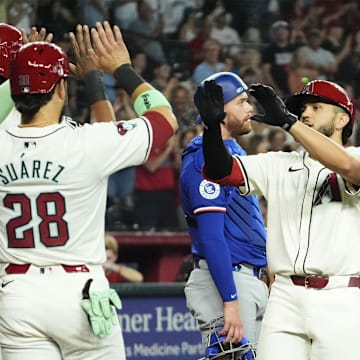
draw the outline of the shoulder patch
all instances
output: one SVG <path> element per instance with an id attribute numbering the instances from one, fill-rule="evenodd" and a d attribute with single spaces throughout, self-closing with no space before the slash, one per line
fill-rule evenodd
<path id="1" fill-rule="evenodd" d="M 206 181 L 208 180 L 204 180 L 200 183 L 199 187 L 199 191 L 202 197 L 206 199 L 213 199 L 217 198 L 220 194 L 220 185 L 212 182 Z"/>
<path id="2" fill-rule="evenodd" d="M 132 130 L 137 126 L 135 121 L 127 120 L 129 121 L 120 121 L 116 123 L 118 130 L 119 134 L 121 135 L 125 135 L 127 132 Z"/>

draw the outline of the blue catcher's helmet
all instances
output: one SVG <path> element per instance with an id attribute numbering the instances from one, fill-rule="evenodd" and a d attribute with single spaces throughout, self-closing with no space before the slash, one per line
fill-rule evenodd
<path id="1" fill-rule="evenodd" d="M 216 84 L 222 87 L 224 100 L 224 104 L 230 101 L 237 96 L 248 90 L 248 87 L 240 77 L 234 73 L 230 72 L 219 72 L 208 77 L 202 81 L 199 85 L 200 88 L 203 88 L 206 81 L 215 80 Z M 195 124 L 200 124 L 202 121 L 199 115 L 195 120 Z M 194 95 L 194 100 L 198 95 L 197 90 Z"/>
<path id="2" fill-rule="evenodd" d="M 230 342 L 225 344 L 224 342 L 227 336 L 219 336 L 217 332 L 220 332 L 222 328 L 220 327 L 215 329 L 215 331 L 209 335 L 208 340 L 208 345 L 206 349 L 205 358 L 203 359 L 210 360 L 214 360 L 224 356 L 227 354 L 237 353 L 236 359 L 247 360 L 255 360 L 255 353 L 252 345 L 246 337 L 243 337 L 239 343 L 235 344 Z"/>

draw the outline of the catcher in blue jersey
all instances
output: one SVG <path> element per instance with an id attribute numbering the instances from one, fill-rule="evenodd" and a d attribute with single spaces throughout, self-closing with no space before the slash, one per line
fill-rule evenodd
<path id="1" fill-rule="evenodd" d="M 193 139 L 184 151 L 180 179 L 180 186 L 182 206 L 188 223 L 192 244 L 192 251 L 195 262 L 195 267 L 186 283 L 185 292 L 188 308 L 199 323 L 204 346 L 206 348 L 208 338 L 215 328 L 221 328 L 219 335 L 226 336 L 225 343 L 238 344 L 244 335 L 255 345 L 259 335 L 262 319 L 268 299 L 268 287 L 261 279 L 267 266 L 265 249 L 266 239 L 266 229 L 256 196 L 241 197 L 236 187 L 228 186 L 224 187 L 206 180 L 202 176 L 202 169 L 204 162 L 202 150 L 202 135 Z M 245 152 L 236 141 L 235 137 L 249 133 L 251 128 L 252 105 L 248 103 L 247 86 L 237 75 L 227 72 L 222 72 L 211 76 L 203 81 L 214 80 L 223 89 L 226 116 L 221 125 L 221 136 L 231 154 L 245 155 Z M 198 117 L 195 122 L 200 123 L 202 118 Z"/>

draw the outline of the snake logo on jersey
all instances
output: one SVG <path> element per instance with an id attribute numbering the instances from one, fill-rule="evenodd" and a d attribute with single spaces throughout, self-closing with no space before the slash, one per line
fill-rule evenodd
<path id="1" fill-rule="evenodd" d="M 215 183 L 210 182 L 206 180 L 204 180 L 200 183 L 199 187 L 199 191 L 202 197 L 206 199 L 216 199 L 220 194 L 220 185 Z"/>
<path id="2" fill-rule="evenodd" d="M 119 121 L 117 124 L 119 134 L 121 135 L 125 135 L 128 131 L 133 130 L 136 126 L 135 122 L 127 121 Z"/>
<path id="3" fill-rule="evenodd" d="M 322 185 L 314 200 L 313 205 L 316 206 L 334 201 L 338 202 L 342 200 L 341 198 L 339 184 L 338 185 L 337 175 L 334 173 L 330 173 Z"/>

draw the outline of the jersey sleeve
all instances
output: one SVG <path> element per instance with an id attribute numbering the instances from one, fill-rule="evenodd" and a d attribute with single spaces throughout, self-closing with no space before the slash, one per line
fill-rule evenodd
<path id="1" fill-rule="evenodd" d="M 210 273 L 221 296 L 224 301 L 232 301 L 237 299 L 236 288 L 233 280 L 231 258 L 230 252 L 224 236 L 224 220 L 226 209 L 226 193 L 229 189 L 206 180 L 201 176 L 200 169 L 196 169 L 192 166 L 186 168 L 186 172 L 180 177 L 182 193 L 185 198 L 186 196 L 187 209 L 195 219 L 197 225 L 196 234 L 192 238 L 193 244 L 201 256 L 206 259 Z"/>
<path id="2" fill-rule="evenodd" d="M 345 190 L 348 195 L 356 196 L 360 196 L 360 187 L 355 185 L 348 182 L 344 179 L 345 185 Z M 351 155 L 355 157 L 360 161 L 360 148 L 358 147 L 351 147 L 347 148 L 347 150 Z"/>
<path id="3" fill-rule="evenodd" d="M 224 236 L 224 215 L 218 212 L 205 212 L 197 215 L 197 222 L 200 236 L 202 252 L 205 258 L 212 278 L 224 302 L 237 300 L 237 293 L 232 272 L 231 255 Z"/>
<path id="4" fill-rule="evenodd" d="M 225 213 L 226 209 L 226 188 L 222 187 L 218 184 L 204 179 L 198 171 L 196 171 L 191 174 L 192 175 L 187 177 L 186 182 L 188 183 L 186 187 L 188 192 L 188 196 L 191 200 L 192 206 L 192 211 L 194 215 L 196 215 L 207 212 L 218 212 Z"/>
<path id="5" fill-rule="evenodd" d="M 255 155 L 241 156 L 235 155 L 234 158 L 238 165 L 244 177 L 244 184 L 238 188 L 242 195 L 254 194 L 257 195 L 262 195 L 266 198 L 268 198 L 269 191 L 271 191 L 274 183 L 281 183 L 283 178 L 285 177 L 288 172 L 290 166 L 298 163 L 299 159 L 297 152 L 290 153 L 286 152 L 269 152 Z"/>
<path id="6" fill-rule="evenodd" d="M 84 135 L 82 139 L 85 155 L 89 161 L 89 164 L 94 163 L 94 168 L 101 172 L 98 176 L 108 176 L 118 170 L 132 166 L 136 166 L 145 162 L 149 155 L 152 143 L 153 132 L 149 122 L 146 118 L 142 117 L 130 120 L 117 122 L 95 123 L 91 125 L 86 125 L 80 130 Z"/>
<path id="7" fill-rule="evenodd" d="M 1 85 L 0 86 L 0 97 L 1 101 L 0 112 L 0 123 L 2 123 L 7 117 L 11 111 L 14 107 L 14 104 L 11 97 L 9 80 L 7 80 Z"/>

